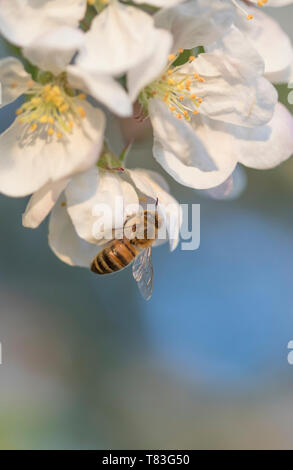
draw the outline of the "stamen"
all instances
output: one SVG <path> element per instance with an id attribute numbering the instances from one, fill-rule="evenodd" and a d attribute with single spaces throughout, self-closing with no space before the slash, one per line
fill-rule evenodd
<path id="1" fill-rule="evenodd" d="M 84 118 L 86 117 L 86 113 L 83 107 L 81 106 L 80 105 L 77 109 L 78 112 L 81 117 Z"/>
<path id="2" fill-rule="evenodd" d="M 28 124 L 28 131 L 33 132 L 37 131 L 41 133 L 43 129 L 49 136 L 57 135 L 58 140 L 62 138 L 65 133 L 71 133 L 75 122 L 80 123 L 80 120 L 86 117 L 86 112 L 83 106 L 80 106 L 76 100 L 85 100 L 87 96 L 83 93 L 77 93 L 70 88 L 66 80 L 66 76 L 63 74 L 58 77 L 53 78 L 52 82 L 45 85 L 30 80 L 27 84 L 28 88 L 27 95 L 27 100 L 21 107 L 16 110 L 16 114 L 19 120 L 22 124 Z"/>
<path id="3" fill-rule="evenodd" d="M 203 100 L 202 98 L 197 96 L 193 87 L 198 87 L 198 83 L 204 83 L 205 79 L 195 72 L 188 73 L 186 69 L 186 65 L 190 64 L 196 59 L 195 56 L 190 56 L 187 63 L 177 66 L 172 63 L 170 65 L 170 61 L 174 62 L 179 57 L 172 53 L 169 57 L 169 63 L 161 77 L 151 83 L 140 93 L 139 100 L 143 110 L 147 113 L 148 104 L 148 100 L 155 96 L 163 101 L 167 105 L 169 110 L 179 119 L 190 120 L 193 114 L 198 114 L 198 109 Z M 179 49 L 177 53 L 181 53 L 181 49 Z"/>
<path id="4" fill-rule="evenodd" d="M 248 14 L 248 13 L 245 9 L 245 8 L 240 5 L 236 0 L 232 0 L 232 2 L 242 13 L 243 14 L 247 17 L 248 20 L 252 20 L 254 18 L 252 14 Z"/>

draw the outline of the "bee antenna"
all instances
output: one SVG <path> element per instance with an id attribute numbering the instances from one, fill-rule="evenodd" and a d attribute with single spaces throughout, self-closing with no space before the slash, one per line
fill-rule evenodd
<path id="1" fill-rule="evenodd" d="M 159 200 L 157 197 L 156 201 L 155 206 L 157 209 Z"/>

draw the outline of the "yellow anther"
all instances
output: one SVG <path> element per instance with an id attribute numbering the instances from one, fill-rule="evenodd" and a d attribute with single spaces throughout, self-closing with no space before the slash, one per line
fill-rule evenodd
<path id="1" fill-rule="evenodd" d="M 53 128 L 49 128 L 47 132 L 49 136 L 52 136 L 54 133 L 54 129 Z"/>
<path id="2" fill-rule="evenodd" d="M 251 14 L 249 14 L 247 17 L 248 20 L 251 20 L 255 17 Z"/>
<path id="3" fill-rule="evenodd" d="M 30 127 L 30 131 L 34 132 L 37 128 L 37 124 L 35 123 L 33 123 Z"/>
<path id="4" fill-rule="evenodd" d="M 162 75 L 145 87 L 141 93 L 139 99 L 143 109 L 147 110 L 148 104 L 148 100 L 152 98 L 155 94 L 167 105 L 170 112 L 174 112 L 174 116 L 181 120 L 184 119 L 189 122 L 193 113 L 198 115 L 198 110 L 197 109 L 202 101 L 202 98 L 197 98 L 197 89 L 200 93 L 200 88 L 197 82 L 203 82 L 206 80 L 197 73 L 189 72 L 185 66 L 186 62 L 185 63 L 174 66 L 174 64 L 166 66 L 166 67 Z M 171 54 L 168 60 L 172 60 L 179 55 Z M 195 61 L 195 56 L 189 56 L 189 62 Z M 179 49 L 178 53 L 184 50 Z"/>
<path id="5" fill-rule="evenodd" d="M 32 88 L 34 85 L 34 81 L 33 80 L 29 80 L 27 83 L 27 87 L 30 88 Z"/>
<path id="6" fill-rule="evenodd" d="M 74 126 L 74 122 L 72 120 L 68 122 L 68 126 L 70 127 L 71 130 Z"/>
<path id="7" fill-rule="evenodd" d="M 179 54 L 183 53 L 184 49 L 180 48 L 179 47 L 178 52 Z"/>
<path id="8" fill-rule="evenodd" d="M 39 123 L 43 124 L 48 122 L 48 116 L 44 115 L 40 117 L 39 122 Z"/>
<path id="9" fill-rule="evenodd" d="M 82 93 L 78 94 L 77 98 L 81 100 L 85 100 L 86 98 L 86 94 L 85 93 Z"/>
<path id="10" fill-rule="evenodd" d="M 66 207 L 66 202 L 64 201 L 62 202 L 61 203 L 61 207 Z"/>
<path id="11" fill-rule="evenodd" d="M 63 134 L 60 132 L 57 133 L 57 138 L 60 139 L 63 137 Z"/>
<path id="12" fill-rule="evenodd" d="M 17 86 L 18 85 L 16 81 L 15 81 L 11 83 L 10 86 L 12 89 L 16 88 Z"/>
<path id="13" fill-rule="evenodd" d="M 51 88 L 53 89 L 51 90 L 53 94 L 58 96 L 61 95 L 61 91 L 59 86 L 55 85 Z"/>
<path id="14" fill-rule="evenodd" d="M 42 102 L 41 98 L 37 97 L 35 97 L 31 99 L 31 104 L 35 106 L 37 106 Z"/>
<path id="15" fill-rule="evenodd" d="M 169 54 L 168 59 L 170 61 L 174 61 L 176 57 L 176 55 L 174 54 Z"/>
<path id="16" fill-rule="evenodd" d="M 67 104 L 64 104 L 59 107 L 59 111 L 62 113 L 68 111 L 69 107 Z"/>
<path id="17" fill-rule="evenodd" d="M 22 108 L 18 108 L 16 111 L 16 115 L 18 116 L 22 114 L 23 111 Z"/>
<path id="18" fill-rule="evenodd" d="M 77 110 L 80 116 L 80 117 L 84 118 L 86 117 L 86 113 L 85 109 L 81 106 L 77 107 Z"/>
<path id="19" fill-rule="evenodd" d="M 52 85 L 48 84 L 46 85 L 45 85 L 43 90 L 45 93 L 49 93 L 50 92 L 52 87 L 50 86 Z"/>

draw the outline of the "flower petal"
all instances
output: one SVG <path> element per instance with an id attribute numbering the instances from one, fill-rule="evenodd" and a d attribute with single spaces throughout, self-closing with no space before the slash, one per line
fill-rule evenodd
<path id="1" fill-rule="evenodd" d="M 179 3 L 181 3 L 185 0 L 134 0 L 134 3 L 139 4 L 148 4 L 156 7 L 167 8 L 171 7 Z"/>
<path id="2" fill-rule="evenodd" d="M 293 0 L 269 0 L 269 3 L 268 1 L 266 5 L 264 2 L 263 6 L 276 7 L 280 7 L 289 5 L 293 3 Z M 258 0 L 249 0 L 254 3 L 258 3 L 260 1 Z"/>
<path id="3" fill-rule="evenodd" d="M 283 104 L 278 103 L 275 109 L 275 113 L 272 119 L 267 125 L 253 129 L 235 127 L 232 131 L 237 139 L 238 155 L 239 162 L 249 167 L 260 169 L 267 169 L 275 167 L 289 158 L 293 153 L 293 117 Z"/>
<path id="4" fill-rule="evenodd" d="M 65 192 L 68 206 L 68 211 L 78 235 L 89 243 L 98 244 L 104 243 L 112 238 L 112 229 L 122 229 L 127 216 L 136 213 L 138 209 L 138 197 L 134 189 L 129 183 L 125 181 L 114 171 L 112 172 L 99 170 L 96 166 L 87 171 L 74 177 L 67 187 Z"/>
<path id="5" fill-rule="evenodd" d="M 24 133 L 24 126 L 17 119 L 0 137 L 0 191 L 7 195 L 19 197 L 27 195 L 39 189 L 47 183 L 59 180 L 89 168 L 97 159 L 103 143 L 103 137 L 105 125 L 105 118 L 103 113 L 86 102 L 82 101 L 82 105 L 86 111 L 86 118 L 82 120 L 81 125 L 75 125 L 71 134 L 65 135 L 60 140 L 54 135 L 50 138 L 46 133 L 40 134 Z"/>
<path id="6" fill-rule="evenodd" d="M 0 102 L 0 107 L 4 106 L 17 99 L 21 95 L 28 89 L 28 81 L 31 80 L 31 77 L 25 70 L 22 63 L 17 59 L 13 57 L 8 57 L 0 60 L 0 81 L 2 93 L 2 102 Z"/>
<path id="7" fill-rule="evenodd" d="M 132 105 L 128 95 L 122 86 L 113 78 L 109 76 L 101 75 L 96 72 L 89 71 L 78 66 L 74 65 L 72 66 L 68 66 L 67 70 L 68 74 L 68 80 L 73 87 L 83 90 L 87 93 L 106 106 L 114 113 L 122 117 L 132 116 Z"/>
<path id="8" fill-rule="evenodd" d="M 246 174 L 242 166 L 238 165 L 237 166 L 230 177 L 223 183 L 221 185 L 205 190 L 198 190 L 197 192 L 201 194 L 209 197 L 213 199 L 222 200 L 232 200 L 238 198 L 244 191 L 246 187 L 247 183 L 247 179 Z"/>
<path id="9" fill-rule="evenodd" d="M 253 21 L 249 21 L 240 13 L 236 20 L 236 25 L 245 35 L 251 43 L 251 46 L 255 48 L 264 60 L 265 64 L 265 75 L 270 81 L 278 83 L 283 82 L 287 82 L 289 77 L 288 73 L 293 62 L 293 49 L 290 39 L 275 20 L 263 12 L 256 8 L 250 8 L 248 12 L 254 16 Z"/>
<path id="10" fill-rule="evenodd" d="M 207 120 L 198 116 L 192 119 L 191 124 L 180 120 L 170 113 L 165 105 L 156 99 L 152 99 L 149 106 L 150 116 L 154 131 L 154 146 L 153 150 L 155 159 L 159 162 L 168 173 L 181 184 L 198 189 L 204 189 L 219 185 L 226 180 L 233 171 L 237 162 L 237 156 L 229 138 L 223 133 L 217 129 L 218 121 Z"/>
<path id="11" fill-rule="evenodd" d="M 34 42 L 37 37 L 46 33 L 59 26 L 65 25 L 70 26 L 77 27 L 79 22 L 83 17 L 85 13 L 87 4 L 87 0 L 43 0 L 39 2 L 30 0 L 1 0 L 0 19 L 0 32 L 6 39 L 12 43 L 22 47 L 26 46 Z"/>
<path id="12" fill-rule="evenodd" d="M 155 22 L 156 26 L 166 29 L 171 32 L 174 38 L 173 50 L 176 51 L 180 48 L 187 49 L 191 49 L 200 45 L 205 46 L 212 43 L 221 37 L 226 30 L 231 26 L 234 16 L 234 6 L 229 2 L 219 2 L 219 0 L 190 0 L 177 6 L 159 11 L 155 16 Z"/>
<path id="13" fill-rule="evenodd" d="M 67 26 L 62 26 L 39 36 L 37 40 L 26 46 L 23 50 L 24 55 L 30 62 L 43 70 L 52 72 L 53 74 L 57 75 L 64 71 L 66 67 L 70 62 L 73 56 L 83 43 L 84 35 L 80 30 Z"/>
<path id="14" fill-rule="evenodd" d="M 263 61 L 246 40 L 244 35 L 236 28 L 232 27 L 224 37 L 208 49 L 210 52 L 203 54 L 193 63 L 187 66 L 198 73 L 204 78 L 205 82 L 198 85 L 195 91 L 204 99 L 199 111 L 212 118 L 243 126 L 253 127 L 263 125 L 271 119 L 278 96 L 274 87 L 262 76 L 264 69 Z"/>
<path id="15" fill-rule="evenodd" d="M 172 37 L 169 32 L 162 29 L 157 29 L 153 36 L 157 39 L 154 39 L 157 45 L 154 49 L 151 59 L 147 58 L 144 62 L 133 68 L 127 73 L 127 85 L 131 101 L 134 102 L 142 88 L 150 83 L 159 76 L 167 65 L 168 57 L 172 44 Z"/>
<path id="16" fill-rule="evenodd" d="M 66 264 L 73 266 L 89 267 L 92 260 L 96 255 L 98 251 L 96 246 L 88 243 L 78 237 L 70 218 L 65 207 L 61 206 L 62 198 L 61 198 L 54 207 L 51 214 L 49 224 L 49 246 L 58 258 Z"/>
<path id="17" fill-rule="evenodd" d="M 33 228 L 37 228 L 43 221 L 47 216 L 57 201 L 60 195 L 68 184 L 69 179 L 65 179 L 52 183 L 48 183 L 35 193 L 31 197 L 24 213 L 22 217 L 22 222 L 24 227 Z"/>
<path id="18" fill-rule="evenodd" d="M 153 43 L 153 34 L 155 31 L 153 18 L 148 14 L 134 7 L 124 5 L 120 2 L 116 1 L 112 1 L 93 21 L 90 29 L 85 36 L 85 43 L 83 48 L 79 54 L 76 61 L 77 65 L 89 71 L 97 72 L 100 74 L 116 76 L 122 74 L 131 68 L 144 61 L 146 57 L 149 57 L 154 48 Z"/>

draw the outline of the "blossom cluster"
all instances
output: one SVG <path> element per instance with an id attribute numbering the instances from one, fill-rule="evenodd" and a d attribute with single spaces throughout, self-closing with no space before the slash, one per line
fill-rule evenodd
<path id="1" fill-rule="evenodd" d="M 125 201 L 119 223 L 123 225 L 145 198 L 157 202 L 158 210 L 167 227 L 171 249 L 176 248 L 181 221 L 180 205 L 170 193 L 164 177 L 150 170 L 126 168 L 125 149 L 115 156 L 111 148 L 111 136 L 114 132 L 113 118 L 132 117 L 134 106 L 138 127 L 145 119 L 150 122 L 153 132 L 153 156 L 163 169 L 178 182 L 193 189 L 206 190 L 227 186 L 238 163 L 257 169 L 272 168 L 289 158 L 293 152 L 293 119 L 288 110 L 280 103 L 274 83 L 289 83 L 293 76 L 293 50 L 290 40 L 275 21 L 265 13 L 265 6 L 277 7 L 292 4 L 293 0 L 136 0 L 132 2 L 115 0 L 0 0 L 0 78 L 2 94 L 1 108 L 15 101 L 15 120 L 0 136 L 0 192 L 11 197 L 31 196 L 23 218 L 25 227 L 37 228 L 50 212 L 49 243 L 56 256 L 68 264 L 88 267 L 98 248 L 108 241 L 114 222 L 96 224 L 100 214 L 93 209 L 100 204 L 107 204 L 115 211 L 117 199 Z"/>

